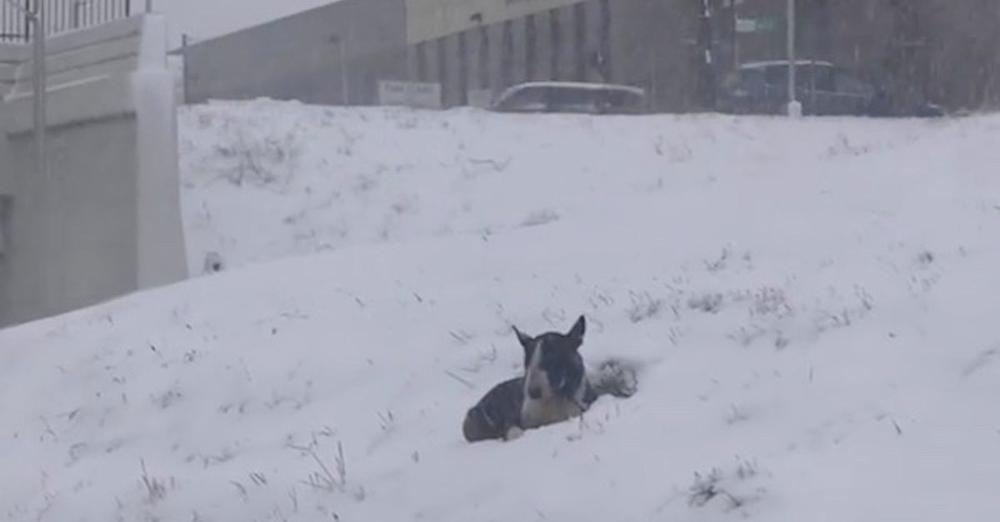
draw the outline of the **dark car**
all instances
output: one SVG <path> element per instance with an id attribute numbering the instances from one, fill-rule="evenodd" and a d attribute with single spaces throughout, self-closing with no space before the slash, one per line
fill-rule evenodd
<path id="1" fill-rule="evenodd" d="M 798 60 L 796 64 L 796 96 L 803 109 L 803 115 L 862 115 L 939 116 L 943 111 L 931 104 L 923 104 L 901 112 L 889 110 L 893 105 L 886 92 L 865 81 L 859 79 L 847 71 L 829 62 L 806 60 Z M 786 59 L 743 64 L 724 80 L 719 98 L 719 109 L 724 112 L 740 114 L 785 114 L 788 101 L 788 81 L 789 63 Z"/>
<path id="2" fill-rule="evenodd" d="M 867 115 L 877 94 L 874 87 L 859 80 L 828 62 L 800 60 L 796 64 L 796 94 L 803 107 L 803 114 L 816 115 Z M 740 114 L 785 114 L 788 101 L 788 61 L 779 60 L 743 64 L 724 81 L 718 105 L 722 111 Z"/>
<path id="3" fill-rule="evenodd" d="M 492 110 L 501 112 L 544 113 L 628 114 L 637 114 L 646 112 L 645 90 L 631 86 L 597 83 L 569 82 L 529 82 L 513 86 L 504 91 L 491 106 Z"/>

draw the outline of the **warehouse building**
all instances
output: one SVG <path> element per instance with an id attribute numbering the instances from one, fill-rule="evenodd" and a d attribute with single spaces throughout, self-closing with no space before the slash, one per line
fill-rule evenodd
<path id="1" fill-rule="evenodd" d="M 193 103 L 214 99 L 247 99 L 259 97 L 300 100 L 307 103 L 333 105 L 338 104 L 368 105 L 377 103 L 377 81 L 382 80 L 406 80 L 406 24 L 403 0 L 343 0 L 334 3 L 220 37 L 195 43 L 183 49 L 185 68 L 184 90 L 186 102 Z"/>
<path id="2" fill-rule="evenodd" d="M 380 82 L 393 81 L 439 85 L 433 92 L 442 107 L 481 103 L 510 85 L 529 80 L 565 80 L 615 82 L 640 86 L 648 89 L 654 109 L 682 111 L 697 104 L 699 75 L 698 26 L 698 5 L 687 0 L 389 0 L 343 0 L 336 3 L 222 37 L 194 44 L 183 50 L 187 61 L 186 98 L 191 103 L 213 98 L 250 98 L 264 96 L 323 104 L 378 104 Z"/>
<path id="3" fill-rule="evenodd" d="M 737 64 L 785 57 L 785 0 L 342 0 L 257 27 L 186 47 L 186 100 L 193 103 L 212 98 L 239 99 L 265 96 L 321 104 L 371 105 L 392 100 L 430 107 L 482 105 L 510 85 L 531 80 L 563 80 L 620 83 L 646 88 L 652 110 L 675 112 L 712 110 L 717 85 Z M 1000 1 L 977 0 L 798 0 L 798 57 L 830 61 L 855 71 L 885 90 L 896 100 L 930 98 L 951 108 L 980 108 L 1000 105 L 1000 32 Z"/>
<path id="4" fill-rule="evenodd" d="M 647 88 L 654 107 L 662 110 L 682 110 L 692 106 L 698 95 L 698 4 L 682 1 L 651 2 L 640 0 L 469 0 L 408 0 L 407 8 L 408 77 L 417 81 L 440 83 L 445 105 L 479 104 L 483 99 L 519 82 L 544 80 L 622 83 Z"/>

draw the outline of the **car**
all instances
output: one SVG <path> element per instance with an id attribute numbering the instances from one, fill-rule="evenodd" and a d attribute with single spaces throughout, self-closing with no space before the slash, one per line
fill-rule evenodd
<path id="1" fill-rule="evenodd" d="M 647 112 L 646 95 L 643 89 L 631 86 L 600 83 L 570 82 L 556 82 L 528 82 L 512 86 L 501 93 L 491 106 L 492 110 L 499 112 L 528 113 L 573 113 L 596 114 L 637 114 Z"/>
<path id="2" fill-rule="evenodd" d="M 868 114 L 876 95 L 874 87 L 858 79 L 831 63 L 823 61 L 801 60 L 796 62 L 797 96 L 803 107 L 803 114 L 816 115 L 863 115 Z M 740 114 L 783 114 L 786 110 L 788 99 L 788 81 L 789 63 L 786 59 L 743 64 L 724 80 L 719 98 L 719 108 L 724 112 Z"/>
<path id="3" fill-rule="evenodd" d="M 936 105 L 925 103 L 903 110 L 895 106 L 886 91 L 858 78 L 846 70 L 827 61 L 797 60 L 796 65 L 796 97 L 802 103 L 803 114 L 812 115 L 921 116 L 943 116 L 943 111 Z M 738 114 L 785 114 L 788 101 L 788 82 L 789 60 L 774 60 L 742 64 L 737 70 L 726 77 L 720 89 L 718 108 L 723 112 Z"/>

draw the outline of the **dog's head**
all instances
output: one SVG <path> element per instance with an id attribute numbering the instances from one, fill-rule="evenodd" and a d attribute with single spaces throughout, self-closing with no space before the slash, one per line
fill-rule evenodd
<path id="1" fill-rule="evenodd" d="M 572 398 L 584 378 L 585 370 L 582 358 L 578 351 L 582 344 L 585 331 L 585 319 L 582 315 L 567 333 L 548 332 L 535 337 L 528 336 L 514 327 L 518 339 L 524 350 L 525 372 L 525 396 L 531 400 L 548 399 L 554 397 Z"/>

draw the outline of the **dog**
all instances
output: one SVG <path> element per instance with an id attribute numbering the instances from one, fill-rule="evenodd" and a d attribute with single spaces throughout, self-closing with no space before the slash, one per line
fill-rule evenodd
<path id="1" fill-rule="evenodd" d="M 581 316 L 567 333 L 549 332 L 532 337 L 512 327 L 524 351 L 524 375 L 498 384 L 467 412 L 463 425 L 463 435 L 468 442 L 496 439 L 511 440 L 520 436 L 526 430 L 560 422 L 582 415 L 598 397 L 605 394 L 628 398 L 636 391 L 634 372 L 624 370 L 614 361 L 605 362 L 601 367 L 600 378 L 594 385 L 589 378 L 579 350 L 583 342 L 586 326 L 585 318 Z"/>

